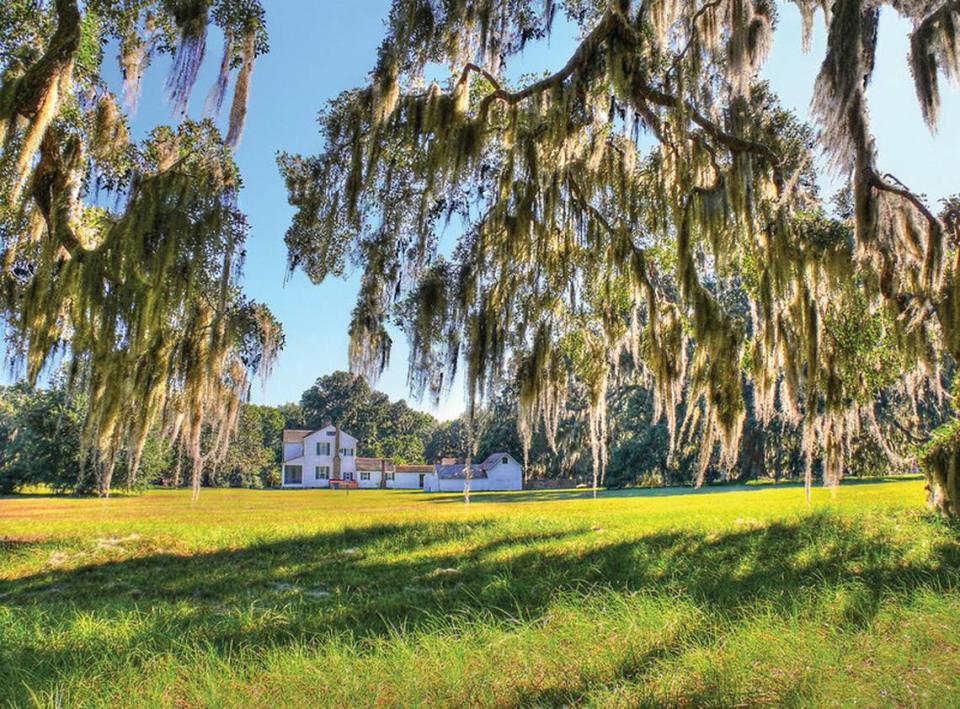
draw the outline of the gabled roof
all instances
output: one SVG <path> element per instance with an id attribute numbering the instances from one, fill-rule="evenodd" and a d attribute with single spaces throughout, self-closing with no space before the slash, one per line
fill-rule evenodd
<path id="1" fill-rule="evenodd" d="M 498 465 L 503 457 L 513 457 L 505 452 L 498 452 L 491 454 L 485 461 L 471 464 L 471 477 L 475 479 L 483 479 L 487 478 L 487 471 Z M 441 465 L 435 466 L 438 477 L 445 479 L 466 479 L 466 466 L 463 462 L 455 464 Z"/>
<path id="2" fill-rule="evenodd" d="M 512 457 L 509 453 L 501 451 L 493 453 L 486 459 L 480 464 L 487 469 L 491 468 L 500 462 L 503 457 L 508 457 L 512 459 Z"/>
<path id="3" fill-rule="evenodd" d="M 438 477 L 442 479 L 466 479 L 466 464 L 451 464 L 449 465 L 439 465 L 435 466 Z M 473 464 L 471 467 L 471 479 L 486 479 L 487 475 L 486 471 L 481 464 Z"/>
<path id="4" fill-rule="evenodd" d="M 303 443 L 306 438 L 327 429 L 335 429 L 335 426 L 330 425 L 315 429 L 284 429 L 283 434 L 283 443 Z M 345 437 L 357 442 L 357 439 L 348 432 L 341 429 L 341 437 Z"/>
<path id="5" fill-rule="evenodd" d="M 297 429 L 283 429 L 283 443 L 302 443 L 304 438 L 312 432 L 311 430 Z"/>
<path id="6" fill-rule="evenodd" d="M 326 431 L 327 434 L 324 440 L 330 439 L 332 441 L 336 430 L 336 426 L 331 424 L 308 432 L 305 437 L 309 437 L 322 432 Z M 346 438 L 350 439 L 354 441 L 358 441 L 358 439 L 344 429 L 340 429 L 341 439 Z"/>

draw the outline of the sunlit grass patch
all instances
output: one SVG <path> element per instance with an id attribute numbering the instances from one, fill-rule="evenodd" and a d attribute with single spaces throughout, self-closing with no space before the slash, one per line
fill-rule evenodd
<path id="1" fill-rule="evenodd" d="M 960 544 L 956 530 L 922 513 L 922 485 L 911 481 L 818 490 L 809 508 L 799 488 L 767 486 L 691 494 L 688 490 L 606 493 L 595 500 L 579 491 L 476 496 L 467 508 L 458 496 L 386 491 L 357 492 L 208 490 L 192 505 L 188 493 L 162 491 L 116 500 L 25 498 L 0 499 L 0 702 L 15 705 L 189 706 L 378 705 L 755 705 L 894 704 L 944 706 L 960 688 Z"/>

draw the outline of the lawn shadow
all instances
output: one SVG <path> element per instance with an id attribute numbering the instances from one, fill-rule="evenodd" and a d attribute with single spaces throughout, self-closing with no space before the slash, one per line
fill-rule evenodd
<path id="1" fill-rule="evenodd" d="M 954 539 L 938 542 L 923 561 L 910 560 L 890 537 L 855 521 L 821 512 L 762 526 L 747 523 L 728 531 L 665 530 L 623 538 L 589 527 L 558 530 L 536 529 L 507 533 L 492 520 L 377 525 L 264 542 L 250 546 L 187 556 L 159 550 L 144 556 L 43 571 L 20 579 L 0 579 L 0 604 L 16 613 L 40 612 L 46 623 L 67 625 L 86 615 L 111 620 L 138 614 L 140 627 L 126 642 L 138 652 L 179 653 L 193 641 L 224 649 L 317 641 L 335 634 L 368 641 L 439 626 L 452 617 L 484 611 L 495 620 L 540 619 L 559 594 L 589 594 L 603 587 L 626 593 L 650 591 L 682 596 L 708 611 L 735 619 L 748 616 L 762 602 L 786 615 L 817 593 L 855 584 L 860 601 L 840 622 L 857 626 L 870 623 L 884 596 L 921 590 L 956 588 L 960 566 L 960 543 Z M 5 653 L 8 666 L 41 678 L 80 672 L 72 648 L 39 644 Z M 114 637 L 102 649 L 103 653 L 118 653 Z M 99 652 L 92 637 L 84 652 Z"/>
<path id="2" fill-rule="evenodd" d="M 792 489 L 801 490 L 805 487 L 802 482 L 789 481 L 777 483 L 747 484 L 721 484 L 706 486 L 698 489 L 691 486 L 609 489 L 598 490 L 597 499 L 647 498 L 715 495 L 735 492 L 768 491 L 775 489 Z M 470 497 L 471 504 L 551 502 L 571 500 L 585 500 L 595 498 L 592 488 L 577 488 L 575 489 L 555 489 L 491 492 L 473 492 Z M 923 476 L 899 476 L 895 478 L 858 479 L 848 479 L 843 481 L 843 486 L 861 486 L 916 481 Z M 433 504 L 462 504 L 464 499 L 463 492 L 453 492 L 432 498 L 428 501 Z"/>

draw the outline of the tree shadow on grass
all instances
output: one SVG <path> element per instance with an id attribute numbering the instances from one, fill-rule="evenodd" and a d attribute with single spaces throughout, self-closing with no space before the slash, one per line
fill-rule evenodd
<path id="1" fill-rule="evenodd" d="M 598 490 L 597 499 L 644 498 L 653 498 L 697 495 L 701 496 L 737 492 L 766 491 L 774 489 L 788 489 L 803 490 L 804 486 L 802 482 L 787 481 L 778 483 L 746 484 L 716 484 L 697 489 L 691 486 L 642 488 L 606 489 Z M 589 488 L 577 489 L 553 489 L 493 492 L 472 492 L 470 499 L 472 504 L 550 502 L 569 500 L 585 500 L 594 498 L 593 490 Z M 899 476 L 895 478 L 858 479 L 849 479 L 842 481 L 844 486 L 864 486 L 897 482 L 912 482 L 922 479 L 922 476 Z M 428 500 L 434 504 L 463 504 L 463 492 L 452 492 Z"/>
<path id="2" fill-rule="evenodd" d="M 134 613 L 139 623 L 125 640 L 85 638 L 82 652 L 63 643 L 53 646 L 36 639 L 5 651 L 0 683 L 15 688 L 30 676 L 35 690 L 83 671 L 82 658 L 117 655 L 120 641 L 140 653 L 183 653 L 193 643 L 223 649 L 314 642 L 333 635 L 369 640 L 434 628 L 451 617 L 483 610 L 494 620 L 539 620 L 559 594 L 583 593 L 603 587 L 626 593 L 644 591 L 683 596 L 708 612 L 737 620 L 764 602 L 786 615 L 813 596 L 853 583 L 860 589 L 861 603 L 840 621 L 856 627 L 870 622 L 884 596 L 926 589 L 954 589 L 960 580 L 960 541 L 943 537 L 921 560 L 904 554 L 903 543 L 861 523 L 824 512 L 762 526 L 747 524 L 719 533 L 677 529 L 619 538 L 586 526 L 574 529 L 506 528 L 491 520 L 377 525 L 272 541 L 188 556 L 154 549 L 141 556 L 44 571 L 22 578 L 0 580 L 0 605 L 47 627 L 68 627 L 84 616 L 118 623 Z"/>

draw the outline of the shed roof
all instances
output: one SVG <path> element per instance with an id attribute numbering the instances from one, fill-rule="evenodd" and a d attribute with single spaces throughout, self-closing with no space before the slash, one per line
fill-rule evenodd
<path id="1" fill-rule="evenodd" d="M 471 477 L 475 479 L 483 479 L 487 478 L 487 471 L 496 466 L 504 456 L 510 457 L 507 452 L 497 452 L 488 456 L 484 461 L 471 464 Z M 438 477 L 445 479 L 466 479 L 466 466 L 463 462 L 455 464 L 441 465 L 435 466 Z"/>
<path id="2" fill-rule="evenodd" d="M 355 461 L 357 470 L 367 472 L 378 472 L 384 469 L 388 472 L 394 471 L 394 463 L 391 459 L 363 457 L 356 457 Z"/>
<path id="3" fill-rule="evenodd" d="M 451 464 L 449 465 L 436 465 L 436 472 L 439 478 L 444 479 L 466 479 L 466 464 Z M 479 464 L 473 464 L 471 467 L 471 479 L 486 479 L 487 475 L 486 470 Z"/>
<path id="4" fill-rule="evenodd" d="M 398 464 L 396 467 L 396 472 L 415 473 L 434 473 L 434 466 L 430 465 L 412 464 Z"/>

